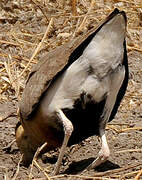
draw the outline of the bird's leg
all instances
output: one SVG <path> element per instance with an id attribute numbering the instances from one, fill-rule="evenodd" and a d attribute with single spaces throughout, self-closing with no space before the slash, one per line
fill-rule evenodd
<path id="1" fill-rule="evenodd" d="M 107 142 L 105 133 L 105 131 L 101 137 L 101 142 L 102 144 L 100 152 L 99 150 L 98 157 L 91 163 L 93 164 L 91 164 L 86 168 L 89 170 L 98 166 L 107 160 L 110 154 L 110 152 Z"/>
<path id="2" fill-rule="evenodd" d="M 105 128 L 100 127 L 100 131 L 99 134 L 100 132 L 101 145 L 101 149 L 98 154 L 98 157 L 91 163 L 93 164 L 90 164 L 87 168 L 88 170 L 94 168 L 98 166 L 107 160 L 110 154 L 110 152 L 106 137 L 105 132 Z"/>
<path id="3" fill-rule="evenodd" d="M 125 68 L 124 70 L 123 66 L 120 66 L 112 75 L 111 73 L 110 81 L 111 79 L 110 92 L 107 94 L 106 101 L 102 115 L 100 118 L 100 122 L 99 133 L 101 140 L 102 146 L 101 144 L 101 149 L 98 154 L 98 157 L 94 160 L 92 164 L 88 166 L 88 169 L 94 168 L 96 167 L 107 160 L 110 154 L 110 151 L 107 142 L 105 134 L 105 130 L 107 123 L 109 120 L 111 113 L 116 101 L 117 95 L 124 79 L 125 73 Z"/>
<path id="4" fill-rule="evenodd" d="M 60 109 L 56 111 L 58 118 L 62 121 L 64 130 L 65 135 L 64 133 L 64 138 L 63 143 L 60 150 L 59 156 L 57 162 L 55 166 L 55 168 L 53 172 L 53 175 L 55 175 L 59 173 L 60 166 L 65 152 L 65 150 L 67 146 L 68 141 L 71 135 L 73 130 L 73 126 L 71 122 L 65 115 L 62 110 L 60 110 Z"/>

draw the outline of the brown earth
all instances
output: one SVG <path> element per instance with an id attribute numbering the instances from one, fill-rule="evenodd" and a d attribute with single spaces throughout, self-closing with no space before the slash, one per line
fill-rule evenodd
<path id="1" fill-rule="evenodd" d="M 44 0 L 38 1 L 24 1 L 4 0 L 0 2 L 0 179 L 46 179 L 48 174 L 50 176 L 53 169 L 58 156 L 58 150 L 53 151 L 46 154 L 36 161 L 42 169 L 34 165 L 33 169 L 18 166 L 21 156 L 16 144 L 12 144 L 11 148 L 6 148 L 15 138 L 15 126 L 18 120 L 17 112 L 18 100 L 21 96 L 27 76 L 33 64 L 42 59 L 42 55 L 59 45 L 67 41 L 72 37 L 78 36 L 95 26 L 111 12 L 116 7 L 127 12 L 128 20 L 128 25 L 127 40 L 128 56 L 130 75 L 129 85 L 124 99 L 114 120 L 108 124 L 106 132 L 111 154 L 107 162 L 95 169 L 88 171 L 84 168 L 96 157 L 100 147 L 100 143 L 97 137 L 91 137 L 82 142 L 67 149 L 61 168 L 61 175 L 54 177 L 50 177 L 50 179 L 60 179 L 64 180 L 69 179 L 77 180 L 90 179 L 142 179 L 142 91 L 142 8 L 142 4 L 141 0 L 132 1 L 116 0 L 110 0 L 102 2 L 96 0 L 89 10 L 90 4 L 89 0 L 85 1 L 81 0 L 76 4 L 77 10 L 76 18 L 73 15 L 73 11 L 69 0 L 65 1 L 64 9 L 60 1 L 53 1 Z M 49 28 L 47 36 L 42 44 L 42 47 L 27 67 L 27 65 L 36 48 L 41 40 L 50 21 L 53 16 L 53 23 Z"/>

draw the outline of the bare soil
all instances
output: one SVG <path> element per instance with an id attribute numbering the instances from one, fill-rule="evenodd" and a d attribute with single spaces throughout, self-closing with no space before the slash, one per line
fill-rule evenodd
<path id="1" fill-rule="evenodd" d="M 142 4 L 141 0 L 131 1 L 115 0 L 105 1 L 101 3 L 97 0 L 92 6 L 90 1 L 80 1 L 76 4 L 77 14 L 74 18 L 71 3 L 67 0 L 63 8 L 61 1 L 50 1 L 46 0 L 36 1 L 24 1 L 4 0 L 0 2 L 0 179 L 50 179 L 72 180 L 95 179 L 142 179 Z M 19 166 L 21 155 L 15 142 L 9 148 L 7 147 L 15 138 L 15 126 L 18 121 L 17 109 L 19 100 L 25 84 L 25 81 L 32 66 L 40 60 L 44 54 L 57 46 L 62 44 L 69 40 L 84 33 L 89 29 L 95 26 L 111 12 L 116 7 L 127 12 L 128 20 L 128 25 L 127 40 L 128 56 L 130 76 L 127 92 L 123 100 L 116 116 L 114 120 L 108 124 L 106 131 L 108 142 L 111 152 L 111 154 L 107 162 L 92 170 L 85 170 L 85 167 L 95 159 L 100 148 L 100 143 L 97 137 L 91 137 L 80 143 L 72 146 L 68 148 L 63 160 L 59 176 L 52 176 L 51 174 L 55 165 L 58 155 L 58 150 L 52 151 L 45 154 L 36 161 L 40 165 L 31 166 L 27 168 Z M 27 67 L 27 65 L 36 48 L 40 42 L 52 17 L 54 22 L 50 28 L 41 48 Z M 50 178 L 47 177 L 49 174 Z"/>

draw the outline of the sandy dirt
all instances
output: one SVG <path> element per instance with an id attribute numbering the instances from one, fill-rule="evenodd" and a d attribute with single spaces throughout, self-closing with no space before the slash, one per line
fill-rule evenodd
<path id="1" fill-rule="evenodd" d="M 141 1 L 131 1 L 127 2 L 121 1 L 104 1 L 104 4 L 97 1 L 92 5 L 92 9 L 89 11 L 90 1 L 79 1 L 76 6 L 77 8 L 77 15 L 75 19 L 72 15 L 73 13 L 69 0 L 65 2 L 65 8 L 62 7 L 61 1 L 36 1 L 20 1 L 0 1 L 0 179 L 12 180 L 25 179 L 48 179 L 48 175 L 51 177 L 49 179 L 73 180 L 106 179 L 142 179 L 142 173 L 140 177 L 140 170 L 142 170 L 142 5 Z M 127 39 L 128 57 L 130 76 L 127 92 L 123 100 L 116 116 L 114 120 L 108 124 L 106 131 L 108 142 L 111 152 L 108 161 L 96 168 L 88 171 L 84 169 L 95 159 L 100 148 L 100 142 L 97 137 L 91 137 L 82 142 L 67 149 L 66 153 L 64 157 L 59 175 L 55 177 L 51 175 L 55 165 L 58 155 L 58 150 L 52 151 L 45 154 L 37 160 L 39 167 L 34 165 L 32 170 L 31 166 L 27 168 L 19 166 L 21 155 L 15 142 L 8 149 L 7 147 L 15 138 L 15 126 L 18 121 L 17 111 L 18 105 L 18 99 L 20 99 L 25 83 L 25 81 L 32 67 L 44 54 L 57 46 L 62 44 L 69 40 L 72 36 L 76 37 L 95 26 L 112 11 L 116 7 L 126 11 L 128 18 L 128 26 Z M 28 67 L 26 66 L 35 49 L 41 40 L 52 16 L 54 18 L 54 22 L 37 56 L 33 59 Z M 82 22 L 86 16 L 88 18 L 82 26 Z"/>

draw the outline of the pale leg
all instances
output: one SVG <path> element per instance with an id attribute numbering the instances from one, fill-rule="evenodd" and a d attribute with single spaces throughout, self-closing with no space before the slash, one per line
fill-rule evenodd
<path id="1" fill-rule="evenodd" d="M 102 143 L 101 149 L 98 154 L 98 157 L 94 160 L 92 164 L 90 164 L 87 168 L 88 170 L 94 168 L 98 166 L 107 160 L 110 154 L 110 152 L 107 141 L 106 137 L 105 132 L 102 132 L 102 134 L 100 138 L 101 138 L 101 145 Z"/>
<path id="2" fill-rule="evenodd" d="M 59 171 L 62 161 L 63 157 L 65 153 L 66 148 L 68 143 L 68 141 L 71 135 L 73 130 L 73 126 L 71 122 L 65 115 L 62 111 L 63 110 L 57 110 L 57 114 L 58 118 L 62 121 L 64 129 L 64 134 L 65 132 L 64 137 L 63 144 L 62 144 L 59 155 L 57 162 L 55 166 L 55 168 L 53 172 L 53 175 L 55 175 L 59 173 Z"/>

